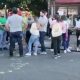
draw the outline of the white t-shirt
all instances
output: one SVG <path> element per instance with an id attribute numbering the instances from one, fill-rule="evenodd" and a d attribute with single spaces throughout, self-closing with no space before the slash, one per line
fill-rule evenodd
<path id="1" fill-rule="evenodd" d="M 69 30 L 72 26 L 73 28 L 73 21 L 71 19 L 67 19 L 68 27 Z"/>
<path id="2" fill-rule="evenodd" d="M 51 27 L 52 29 L 52 24 L 53 26 L 56 22 L 56 20 L 52 20 L 52 18 L 49 18 L 50 29 Z"/>
<path id="3" fill-rule="evenodd" d="M 79 22 L 77 19 L 76 22 L 76 28 L 80 28 L 80 19 Z"/>
<path id="4" fill-rule="evenodd" d="M 40 29 L 38 30 L 42 31 L 47 32 L 47 28 L 48 20 L 46 16 L 42 16 L 44 17 L 39 17 L 38 22 L 42 25 Z"/>
<path id="5" fill-rule="evenodd" d="M 13 16 L 8 17 L 6 24 L 9 24 L 10 29 L 10 33 L 11 32 L 23 31 L 22 30 L 23 18 L 20 16 L 16 14 L 11 15 Z"/>
<path id="6" fill-rule="evenodd" d="M 32 23 L 30 31 L 32 35 L 40 36 L 39 35 L 39 31 L 37 27 L 37 24 L 36 23 Z"/>
<path id="7" fill-rule="evenodd" d="M 68 25 L 67 21 L 63 21 L 62 23 L 62 27 L 63 33 L 66 33 L 68 29 Z"/>

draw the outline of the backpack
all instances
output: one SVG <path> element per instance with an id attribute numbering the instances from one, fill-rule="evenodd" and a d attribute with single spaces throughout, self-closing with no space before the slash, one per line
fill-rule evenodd
<path id="1" fill-rule="evenodd" d="M 61 27 L 60 23 L 55 23 L 52 27 L 52 37 L 57 37 L 62 35 L 62 25 Z"/>

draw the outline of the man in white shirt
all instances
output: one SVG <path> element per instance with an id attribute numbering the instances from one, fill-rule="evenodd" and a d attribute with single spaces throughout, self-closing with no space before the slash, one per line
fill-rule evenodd
<path id="1" fill-rule="evenodd" d="M 41 25 L 39 30 L 40 32 L 40 39 L 41 49 L 42 53 L 40 54 L 46 54 L 46 48 L 45 50 L 44 40 L 47 30 L 48 19 L 47 18 L 45 15 L 45 11 L 40 11 L 40 16 L 38 22 L 39 20 L 40 25 Z"/>
<path id="2" fill-rule="evenodd" d="M 19 53 L 21 58 L 23 55 L 23 51 L 22 38 L 22 25 L 23 21 L 22 17 L 17 14 L 17 8 L 14 7 L 12 11 L 13 11 L 13 15 L 8 18 L 6 24 L 6 31 L 7 29 L 10 33 L 10 50 L 9 54 L 10 52 L 10 57 L 13 57 L 13 52 L 15 45 L 15 40 L 19 41 L 18 42 L 19 48 Z"/>

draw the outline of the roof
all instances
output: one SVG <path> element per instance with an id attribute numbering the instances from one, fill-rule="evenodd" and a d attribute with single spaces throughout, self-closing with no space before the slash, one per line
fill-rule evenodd
<path id="1" fill-rule="evenodd" d="M 56 3 L 62 3 L 60 4 L 66 3 L 66 4 L 70 3 L 71 5 L 71 3 L 75 4 L 76 3 L 80 3 L 80 0 L 56 0 Z"/>

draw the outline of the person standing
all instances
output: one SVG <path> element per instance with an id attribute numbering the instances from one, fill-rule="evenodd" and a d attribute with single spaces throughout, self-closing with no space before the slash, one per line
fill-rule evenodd
<path id="1" fill-rule="evenodd" d="M 58 56 L 59 56 L 60 52 L 60 47 L 61 39 L 62 31 L 62 27 L 59 16 L 57 15 L 54 16 L 54 17 L 56 21 L 55 20 L 55 24 L 52 25 L 52 39 L 54 46 L 53 44 L 54 50 L 54 54 L 56 60 Z"/>
<path id="2" fill-rule="evenodd" d="M 76 22 L 76 28 L 75 26 L 76 30 L 77 42 L 77 51 L 80 51 L 79 47 L 80 43 L 80 16 L 78 16 Z"/>
<path id="3" fill-rule="evenodd" d="M 31 26 L 34 21 L 33 17 L 32 16 L 31 14 L 28 18 L 27 22 L 25 23 L 27 23 L 26 34 L 26 43 L 28 44 L 31 34 L 30 31 Z"/>
<path id="4" fill-rule="evenodd" d="M 64 16 L 61 16 L 62 24 L 63 33 L 62 31 L 63 35 L 62 33 L 62 45 L 64 48 L 64 53 L 65 53 L 69 52 L 67 42 L 68 44 L 68 25 L 66 16 L 62 15 Z"/>
<path id="5" fill-rule="evenodd" d="M 67 19 L 68 29 L 68 33 L 67 46 L 67 52 L 71 52 L 70 45 L 70 37 L 72 33 L 72 29 L 73 25 L 72 23 L 71 16 L 70 18 L 68 14 Z"/>
<path id="6" fill-rule="evenodd" d="M 5 27 L 6 19 L 3 14 L 0 14 L 0 50 L 5 49 L 7 49 L 6 46 L 7 48 L 6 43 L 6 36 Z"/>
<path id="7" fill-rule="evenodd" d="M 39 28 L 40 33 L 40 37 L 39 41 L 40 39 L 41 49 L 41 54 L 47 54 L 46 51 L 44 41 L 46 35 L 47 29 L 48 20 L 45 15 L 45 11 L 40 11 L 40 16 L 38 20 L 40 24 L 40 30 Z"/>
<path id="8" fill-rule="evenodd" d="M 9 17 L 8 18 L 6 24 L 6 30 L 10 31 L 10 45 L 9 49 L 10 47 L 9 52 L 10 57 L 13 57 L 13 52 L 15 44 L 15 40 L 17 40 L 19 47 L 19 53 L 21 58 L 23 55 L 23 51 L 22 38 L 22 27 L 23 21 L 22 17 L 17 14 L 17 8 L 15 6 L 12 11 L 13 13 L 13 15 Z"/>
<path id="9" fill-rule="evenodd" d="M 52 26 L 56 23 L 56 19 L 53 17 L 51 17 L 49 18 L 50 28 L 51 29 L 50 34 L 52 31 Z M 53 42 L 52 33 L 51 36 L 51 47 L 50 51 L 53 52 L 54 51 L 53 44 L 54 46 Z"/>
<path id="10" fill-rule="evenodd" d="M 28 18 L 27 20 L 26 12 L 23 12 L 22 14 L 23 22 L 26 23 L 22 25 L 23 33 L 23 40 L 25 44 L 26 40 L 26 33 L 25 24 L 27 28 L 27 24 Z"/>
<path id="11" fill-rule="evenodd" d="M 32 51 L 32 47 L 34 43 L 35 48 L 34 49 L 34 53 L 33 53 L 36 57 L 37 55 L 39 43 L 39 35 L 40 37 L 39 32 L 39 25 L 38 20 L 35 16 L 34 21 L 31 26 L 30 32 L 31 34 L 28 45 L 29 52 L 25 54 L 27 55 L 25 56 L 31 56 Z"/>

